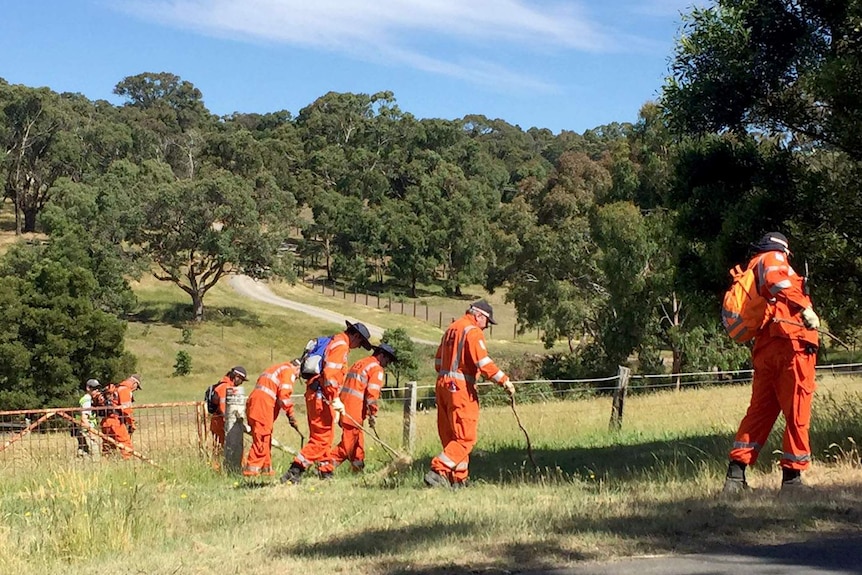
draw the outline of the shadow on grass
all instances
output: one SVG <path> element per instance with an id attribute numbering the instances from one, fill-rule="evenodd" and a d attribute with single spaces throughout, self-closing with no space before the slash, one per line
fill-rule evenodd
<path id="1" fill-rule="evenodd" d="M 166 324 L 178 328 L 188 325 L 193 321 L 193 307 L 189 304 L 173 303 L 153 304 L 143 304 L 137 312 L 129 316 L 129 320 L 146 324 L 153 323 Z M 253 327 L 262 327 L 263 323 L 257 314 L 238 307 L 227 306 L 229 307 L 206 307 L 204 313 L 204 320 L 208 323 L 230 327 L 236 324 Z"/>

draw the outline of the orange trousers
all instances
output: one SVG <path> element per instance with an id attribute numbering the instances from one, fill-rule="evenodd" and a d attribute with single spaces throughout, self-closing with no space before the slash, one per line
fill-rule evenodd
<path id="1" fill-rule="evenodd" d="M 447 478 L 453 483 L 465 481 L 469 475 L 469 455 L 477 441 L 479 410 L 478 398 L 474 388 L 465 386 L 463 382 L 456 385 L 454 382 L 438 381 L 435 390 L 437 409 L 437 428 L 443 451 L 431 460 L 431 469 Z"/>
<path id="2" fill-rule="evenodd" d="M 132 456 L 130 450 L 134 449 L 127 427 L 120 419 L 118 415 L 110 415 L 102 419 L 100 424 L 101 432 L 118 443 L 129 449 L 121 449 L 108 441 L 102 441 L 102 452 L 106 455 L 110 453 L 116 449 L 120 451 L 123 459 L 128 459 Z"/>
<path id="3" fill-rule="evenodd" d="M 223 415 L 212 415 L 210 421 L 210 429 L 214 447 L 217 452 L 221 452 L 223 450 L 225 441 L 225 420 Z"/>
<path id="4" fill-rule="evenodd" d="M 752 357 L 754 370 L 751 399 L 747 412 L 739 426 L 729 458 L 748 465 L 754 464 L 779 414 L 783 412 L 786 424 L 783 436 L 781 466 L 786 469 L 801 470 L 808 468 L 811 458 L 809 432 L 812 398 L 816 386 L 815 379 L 816 349 L 802 342 L 781 338 L 771 338 L 766 343 L 755 347 Z"/>
<path id="5" fill-rule="evenodd" d="M 324 402 L 323 395 L 312 389 L 307 389 L 305 393 L 305 399 L 309 432 L 309 437 L 307 443 L 293 461 L 307 470 L 314 463 L 318 463 L 318 472 L 323 473 L 331 473 L 334 469 L 331 448 L 334 437 L 333 423 L 334 423 L 333 411 L 329 404 Z"/>
<path id="6" fill-rule="evenodd" d="M 273 427 L 273 421 L 262 422 L 254 419 L 249 419 L 248 421 L 251 428 L 252 440 L 252 444 L 244 464 L 242 472 L 244 476 L 273 475 L 271 457 L 271 443 Z"/>
<path id="7" fill-rule="evenodd" d="M 334 450 L 332 455 L 335 466 L 347 460 L 351 465 L 351 470 L 356 472 L 364 470 L 364 461 L 365 457 L 364 444 L 364 433 L 361 429 L 347 423 L 343 423 L 341 440 Z"/>

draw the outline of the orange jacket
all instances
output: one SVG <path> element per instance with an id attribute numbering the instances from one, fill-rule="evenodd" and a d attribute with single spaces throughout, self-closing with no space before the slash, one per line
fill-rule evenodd
<path id="1" fill-rule="evenodd" d="M 130 378 L 117 384 L 116 391 L 123 423 L 130 425 L 134 428 L 135 427 L 135 423 L 132 406 L 133 402 L 133 394 L 132 387 L 135 385 Z"/>
<path id="2" fill-rule="evenodd" d="M 787 260 L 787 256 L 782 251 L 771 251 L 758 254 L 749 262 L 748 269 L 754 269 L 760 295 L 769 301 L 767 312 L 771 318 L 791 321 L 802 325 L 801 311 L 812 304 L 810 297 L 804 293 L 804 279 L 795 272 Z M 810 330 L 800 326 L 782 322 L 768 321 L 757 335 L 755 342 L 756 346 L 770 338 L 780 338 L 789 339 L 817 346 L 819 339 L 817 330 Z"/>
<path id="3" fill-rule="evenodd" d="M 223 419 L 226 409 L 226 398 L 227 388 L 235 386 L 229 375 L 225 375 L 219 381 L 214 389 L 215 394 L 219 397 L 218 410 L 210 417 L 215 418 L 219 417 Z"/>
<path id="4" fill-rule="evenodd" d="M 349 337 L 345 332 L 335 334 L 324 352 L 322 373 L 309 380 L 308 387 L 321 392 L 326 400 L 330 402 L 337 397 L 346 377 L 348 365 L 348 357 L 350 349 L 349 342 Z"/>
<path id="5" fill-rule="evenodd" d="M 261 422 L 275 421 L 283 408 L 289 419 L 294 419 L 294 406 L 292 398 L 293 386 L 299 374 L 299 368 L 291 362 L 286 362 L 273 365 L 268 368 L 258 377 L 255 387 L 250 394 L 246 403 L 246 414 L 248 418 Z"/>
<path id="6" fill-rule="evenodd" d="M 384 382 L 384 372 L 376 357 L 372 355 L 364 358 L 356 362 L 350 367 L 340 394 L 346 412 L 349 417 L 341 421 L 344 425 L 355 426 L 362 423 L 367 415 L 376 415 L 378 408 L 377 401 L 380 395 L 380 391 Z"/>
<path id="7" fill-rule="evenodd" d="M 479 374 L 501 386 L 510 379 L 494 362 L 488 355 L 483 332 L 472 314 L 468 313 L 450 324 L 442 339 L 435 356 L 435 367 L 438 376 L 437 383 L 455 384 L 459 389 L 466 382 L 468 389 L 475 394 L 475 384 Z"/>

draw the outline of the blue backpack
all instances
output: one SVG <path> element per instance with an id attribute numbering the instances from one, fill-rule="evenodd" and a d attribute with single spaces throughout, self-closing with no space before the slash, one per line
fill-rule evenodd
<path id="1" fill-rule="evenodd" d="M 322 336 L 308 341 L 300 360 L 300 373 L 303 378 L 307 380 L 322 373 L 325 350 L 334 336 Z"/>

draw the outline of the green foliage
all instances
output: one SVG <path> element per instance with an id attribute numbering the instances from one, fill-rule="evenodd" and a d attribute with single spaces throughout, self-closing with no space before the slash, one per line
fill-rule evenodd
<path id="1" fill-rule="evenodd" d="M 181 343 L 188 345 L 192 345 L 192 340 L 193 332 L 191 328 L 187 327 L 182 327 L 182 338 Z"/>
<path id="2" fill-rule="evenodd" d="M 82 242 L 68 237 L 42 246 L 18 245 L 9 251 L 0 264 L 0 312 L 5 328 L 0 336 L 0 403 L 10 409 L 62 405 L 73 401 L 81 382 L 93 377 L 103 381 L 115 381 L 134 370 L 135 359 L 125 351 L 123 341 L 126 325 L 115 316 L 99 308 L 99 286 L 89 267 L 92 263 Z"/>
<path id="3" fill-rule="evenodd" d="M 402 380 L 407 381 L 413 380 L 417 377 L 419 368 L 415 345 L 404 328 L 386 329 L 381 339 L 381 343 L 386 343 L 393 347 L 399 360 L 390 364 L 386 371 L 395 376 L 395 386 L 400 388 Z"/>
<path id="4" fill-rule="evenodd" d="M 184 376 L 189 375 L 192 371 L 192 359 L 190 354 L 184 350 L 179 350 L 176 355 L 175 359 L 173 376 Z"/>

